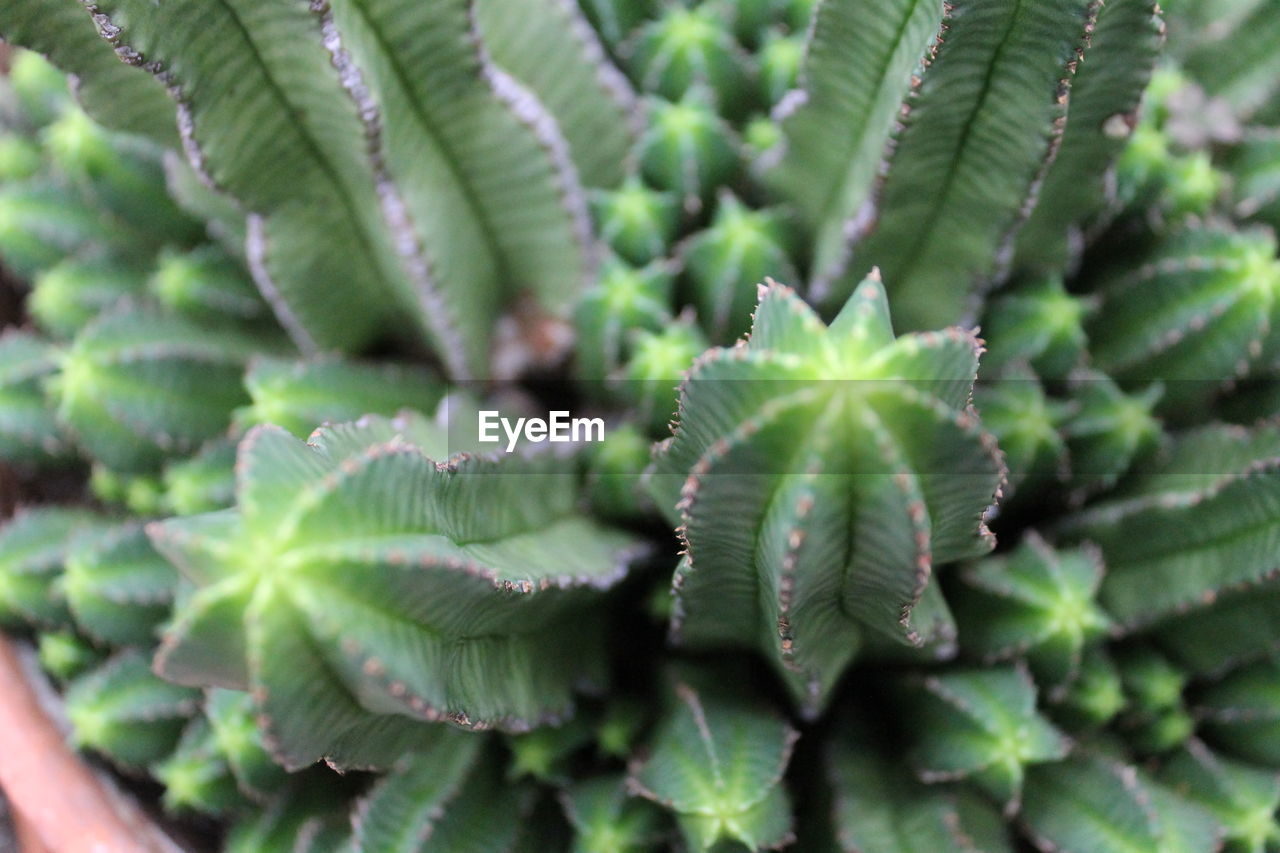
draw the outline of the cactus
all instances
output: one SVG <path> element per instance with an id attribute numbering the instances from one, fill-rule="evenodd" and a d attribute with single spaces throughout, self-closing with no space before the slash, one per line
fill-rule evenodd
<path id="1" fill-rule="evenodd" d="M 958 329 L 893 338 L 883 286 L 873 277 L 864 282 L 829 328 L 789 289 L 776 284 L 762 290 L 747 344 L 712 351 L 700 359 L 681 386 L 677 433 L 661 449 L 653 482 L 659 506 L 679 521 L 688 553 L 673 582 L 678 599 L 673 630 L 684 642 L 757 646 L 783 667 L 808 706 L 820 705 L 858 647 L 863 630 L 881 632 L 915 644 L 952 638 L 955 626 L 936 587 L 929 584 L 933 564 L 986 552 L 993 543 L 980 518 L 1004 479 L 998 452 L 967 405 L 981 349 L 975 337 Z M 863 536 L 876 536 L 874 553 L 857 545 Z M 847 559 L 838 572 L 831 559 Z"/>
<path id="2" fill-rule="evenodd" d="M 324 357 L 298 361 L 259 356 L 250 363 L 244 377 L 244 386 L 251 400 L 250 404 L 236 409 L 233 418 L 236 431 L 243 432 L 258 424 L 275 424 L 303 438 L 321 424 L 353 420 L 365 414 L 395 415 L 402 407 L 428 413 L 433 412 L 443 396 L 438 380 L 427 371 L 408 365 L 362 363 Z"/>
<path id="3" fill-rule="evenodd" d="M 142 806 L 228 853 L 738 851 L 1202 853 L 1280 848 L 1280 479 L 1280 365 L 1277 0 L 436 0 L 168 0 L 10 0 L 0 6 L 8 69 L 0 88 L 0 623 L 37 654 L 63 698 L 70 740 L 125 774 Z M 599 420 L 584 440 L 542 448 L 536 422 L 564 413 Z M 512 447 L 488 442 L 490 410 L 529 429 Z"/>
<path id="4" fill-rule="evenodd" d="M 1036 711 L 1036 688 L 1026 670 L 1009 669 L 963 670 L 924 679 L 912 692 L 913 700 L 908 701 L 918 735 L 912 758 L 921 779 L 927 783 L 971 778 L 976 786 L 1003 804 L 1006 815 L 1019 811 L 1027 767 L 1064 759 L 1071 743 Z"/>
<path id="5" fill-rule="evenodd" d="M 1085 651 L 1110 629 L 1110 618 L 1095 601 L 1105 570 L 1099 555 L 1089 547 L 1066 552 L 1055 550 L 1033 533 L 1008 557 L 988 559 L 974 565 L 963 574 L 964 584 L 951 599 L 965 650 L 988 663 L 1024 656 L 1042 686 L 1067 686 L 1078 676 Z"/>
<path id="6" fill-rule="evenodd" d="M 0 338 L 0 457 L 11 463 L 27 463 L 44 464 L 64 459 L 72 453 L 71 444 L 58 424 L 41 388 L 42 381 L 57 371 L 57 355 L 54 347 L 34 335 L 9 328 Z"/>
<path id="7" fill-rule="evenodd" d="M 126 471 L 155 469 L 168 454 L 192 452 L 204 441 L 226 430 L 232 410 L 246 400 L 240 377 L 246 363 L 255 352 L 280 350 L 279 344 L 270 336 L 254 335 L 238 329 L 213 327 L 125 306 L 86 325 L 59 359 L 59 371 L 49 379 L 48 389 L 56 404 L 57 416 L 87 452 L 110 467 Z M 197 386 L 202 390 L 198 397 L 188 392 Z"/>
<path id="8" fill-rule="evenodd" d="M 277 427 L 258 427 L 240 445 L 236 510 L 167 521 L 152 527 L 153 541 L 201 589 L 182 603 L 157 659 L 158 670 L 184 683 L 252 688 L 271 749 L 287 767 L 301 767 L 325 755 L 336 764 L 381 764 L 425 728 L 417 720 L 446 720 L 464 727 L 522 729 L 567 713 L 575 684 L 600 682 L 601 660 L 582 653 L 574 632 L 597 630 L 585 605 L 619 580 L 635 542 L 572 513 L 576 492 L 573 474 L 557 472 L 553 460 L 488 459 L 447 453 L 447 435 L 423 419 L 409 416 L 393 421 L 378 419 L 318 431 L 308 446 Z M 485 517 L 468 507 L 527 495 L 500 517 Z M 472 601 L 466 623 L 446 604 L 453 595 Z M 403 486 L 372 494 L 370 484 L 392 478 Z M 480 635 L 462 627 L 478 617 L 492 626 Z M 343 518 L 345 538 L 328 539 L 335 518 Z M 334 728 L 316 728 L 317 715 L 329 715 Z M 437 660 L 444 668 L 421 669 L 414 661 Z M 371 525 L 363 535 L 356 532 L 360 519 Z M 573 552 L 562 552 L 564 541 L 575 541 Z M 369 502 L 376 493 L 384 494 L 386 503 Z"/>
<path id="9" fill-rule="evenodd" d="M 177 581 L 177 575 L 171 564 L 154 550 L 140 525 L 127 525 L 95 536 L 85 536 L 68 552 L 59 586 L 78 628 L 87 636 L 105 645 L 126 646 L 145 646 L 155 639 L 156 627 L 168 617 Z"/>
<path id="10" fill-rule="evenodd" d="M 754 305 L 756 284 L 775 274 L 784 280 L 794 280 L 796 274 L 788 255 L 785 223 L 776 211 L 752 211 L 731 195 L 723 195 L 719 201 L 714 219 L 707 229 L 693 236 L 683 245 L 681 253 L 686 276 L 692 287 L 694 304 L 698 311 L 702 327 L 708 331 L 713 342 L 727 343 L 741 336 L 749 328 L 750 312 Z"/>
<path id="11" fill-rule="evenodd" d="M 125 651 L 109 659 L 97 668 L 75 679 L 66 690 L 66 711 L 71 727 L 73 744 L 103 754 L 120 767 L 137 771 L 168 756 L 177 745 L 187 721 L 197 712 L 199 691 L 165 682 L 153 674 L 145 656 L 136 651 Z"/>
<path id="12" fill-rule="evenodd" d="M 780 784 L 797 735 L 784 721 L 759 709 L 734 705 L 732 700 L 706 694 L 687 684 L 678 683 L 670 710 L 654 735 L 647 759 L 631 768 L 629 784 L 632 791 L 674 813 L 689 850 L 708 851 L 722 839 L 738 841 L 750 849 L 773 849 L 787 845 L 792 839 L 787 793 Z"/>

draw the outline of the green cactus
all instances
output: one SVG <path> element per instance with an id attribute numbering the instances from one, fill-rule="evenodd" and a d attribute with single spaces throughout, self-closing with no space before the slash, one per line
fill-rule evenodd
<path id="1" fill-rule="evenodd" d="M 101 523 L 96 516 L 85 510 L 67 507 L 32 508 L 18 513 L 0 529 L 0 618 L 6 626 L 29 625 L 44 627 L 61 627 L 68 623 L 69 616 L 57 582 L 69 552 L 82 536 L 92 537 Z"/>
<path id="2" fill-rule="evenodd" d="M 101 662 L 101 654 L 88 642 L 70 630 L 60 629 L 41 632 L 38 639 L 38 657 L 41 667 L 58 681 L 63 682 L 69 681 Z"/>
<path id="3" fill-rule="evenodd" d="M 249 321 L 262 320 L 269 318 L 268 307 L 241 267 L 240 263 L 215 245 L 205 245 L 186 252 L 166 251 L 159 258 L 154 272 L 147 281 L 147 288 L 157 301 L 169 311 L 195 318 L 220 317 Z"/>
<path id="4" fill-rule="evenodd" d="M 563 791 L 561 801 L 567 818 L 575 831 L 574 853 L 643 853 L 660 849 L 660 843 L 665 835 L 661 812 L 646 800 L 630 795 L 622 775 L 588 778 Z"/>
<path id="5" fill-rule="evenodd" d="M 1205 689 L 1197 704 L 1196 710 L 1203 723 L 1205 736 L 1211 743 L 1248 762 L 1275 768 L 1280 762 L 1280 666 L 1273 661 L 1265 661 L 1240 669 Z"/>
<path id="6" fill-rule="evenodd" d="M 1280 825 L 1276 817 L 1280 804 L 1280 781 L 1274 774 L 1215 755 L 1199 741 L 1192 740 L 1162 768 L 1161 780 L 1211 812 L 1224 828 L 1224 839 L 1233 849 L 1261 852 L 1280 843 Z"/>
<path id="7" fill-rule="evenodd" d="M 1093 309 L 1089 301 L 1066 291 L 1061 278 L 1036 279 L 992 299 L 983 328 L 983 333 L 990 353 L 984 362 L 984 371 L 996 376 L 1010 365 L 1022 361 L 1028 362 L 1038 375 L 1046 379 L 1064 379 L 1082 362 L 1088 342 L 1083 326 L 1084 320 Z"/>
<path id="8" fill-rule="evenodd" d="M 96 259 L 62 261 L 34 277 L 28 308 L 34 320 L 44 332 L 59 340 L 66 340 L 95 317 L 122 301 L 137 300 L 144 292 L 145 278 L 138 269 Z"/>
<path id="9" fill-rule="evenodd" d="M 105 645 L 146 647 L 155 640 L 157 627 L 168 618 L 178 578 L 171 564 L 153 549 L 141 525 L 129 524 L 91 536 L 84 536 L 67 554 L 59 588 L 78 627 L 85 635 Z"/>
<path id="10" fill-rule="evenodd" d="M 330 357 L 322 357 L 299 361 L 259 356 L 251 361 L 244 377 L 244 386 L 251 400 L 250 404 L 236 409 L 233 418 L 236 431 L 241 433 L 258 424 L 275 424 L 303 439 L 321 424 L 349 421 L 366 414 L 394 415 L 404 407 L 426 413 L 434 412 L 443 395 L 439 381 L 429 372 L 416 366 L 356 362 Z"/>
<path id="11" fill-rule="evenodd" d="M 229 440 L 215 439 L 203 447 L 192 457 L 167 463 L 162 476 L 163 504 L 169 512 L 180 516 L 193 515 L 231 507 L 234 503 L 234 478 L 235 444 Z"/>
<path id="12" fill-rule="evenodd" d="M 681 254 L 686 277 L 691 285 L 693 303 L 698 311 L 701 326 L 715 343 L 729 343 L 744 334 L 750 326 L 750 315 L 756 301 L 756 287 L 772 274 L 784 280 L 795 280 L 796 273 L 788 255 L 788 238 L 785 220 L 777 211 L 750 209 L 732 195 L 725 194 L 719 200 L 714 220 L 707 229 L 696 234 L 683 244 Z"/>
<path id="13" fill-rule="evenodd" d="M 145 656 L 137 651 L 124 651 L 71 682 L 66 691 L 66 711 L 71 727 L 71 740 L 77 748 L 97 751 L 125 770 L 140 770 L 168 756 L 177 745 L 188 720 L 198 711 L 199 691 L 172 684 L 154 675 Z"/>
<path id="14" fill-rule="evenodd" d="M 964 571 L 962 584 L 949 599 L 956 617 L 964 651 L 988 663 L 1025 657 L 1042 687 L 1069 686 L 1079 674 L 1087 649 L 1103 637 L 1110 626 L 1110 617 L 1097 605 L 1096 596 L 1105 571 L 1097 551 L 1087 547 L 1070 551 L 1055 550 L 1036 534 L 1029 534 L 1011 555 L 984 560 Z"/>
<path id="15" fill-rule="evenodd" d="M 576 479 L 549 457 L 490 459 L 447 453 L 447 435 L 424 419 L 408 416 L 394 421 L 376 418 L 317 432 L 308 446 L 279 428 L 259 427 L 240 444 L 236 510 L 167 521 L 152 528 L 154 542 L 200 589 L 181 603 L 156 663 L 161 673 L 185 683 L 252 688 L 271 749 L 286 766 L 299 767 L 325 756 L 338 765 L 382 764 L 427 729 L 415 720 L 446 720 L 465 727 L 522 729 L 568 712 L 573 686 L 600 681 L 602 660 L 582 653 L 581 635 L 599 628 L 587 605 L 621 577 L 634 541 L 575 515 Z M 494 501 L 506 502 L 500 515 L 480 515 L 472 507 Z M 456 595 L 472 601 L 465 619 L 448 602 Z M 394 489 L 368 490 L 390 478 L 402 485 Z M 464 627 L 478 618 L 488 626 L 483 634 Z M 321 714 L 333 727 L 316 727 Z"/>
<path id="16" fill-rule="evenodd" d="M 997 450 L 967 405 L 981 347 L 973 335 L 957 329 L 893 338 L 883 286 L 873 277 L 861 285 L 829 329 L 789 289 L 776 284 L 762 290 L 748 344 L 703 355 L 682 385 L 677 431 L 657 457 L 653 486 L 660 507 L 679 522 L 688 553 L 676 576 L 677 607 L 673 630 L 684 642 L 757 646 L 784 668 L 806 705 L 820 705 L 859 646 L 863 630 L 880 632 L 914 644 L 954 637 L 954 625 L 936 585 L 928 583 L 934 564 L 986 552 L 994 543 L 980 519 L 1004 480 Z M 858 545 L 872 535 L 878 544 L 873 550 Z"/>
<path id="17" fill-rule="evenodd" d="M 632 264 L 645 265 L 665 255 L 671 246 L 680 218 L 679 200 L 672 194 L 648 188 L 636 175 L 630 175 L 617 190 L 593 192 L 591 200 L 598 233 L 617 255 Z"/>
<path id="18" fill-rule="evenodd" d="M 214 815 L 221 815 L 244 808 L 245 802 L 225 762 L 220 759 L 216 740 L 212 729 L 203 717 L 196 717 L 187 726 L 173 752 L 154 766 L 151 771 L 165 787 L 163 802 L 165 808 L 172 812 L 194 811 Z"/>
<path id="19" fill-rule="evenodd" d="M 637 269 L 620 260 L 611 259 L 603 265 L 597 285 L 584 294 L 575 314 L 577 337 L 577 374 L 586 380 L 598 382 L 616 377 L 636 348 L 636 338 L 641 332 L 659 333 L 670 323 L 676 274 L 667 264 L 656 263 Z"/>
<path id="20" fill-rule="evenodd" d="M 704 87 L 711 93 L 721 113 L 740 115 L 751 105 L 745 102 L 746 60 L 723 17 L 713 5 L 705 4 L 690 7 L 674 4 L 667 7 L 659 18 L 641 26 L 629 48 L 629 63 L 634 77 L 645 91 L 655 93 L 670 101 L 678 101 L 695 87 Z"/>
<path id="21" fill-rule="evenodd" d="M 1066 849 L 1116 853 L 1123 851 L 1187 851 L 1216 849 L 1219 829 L 1211 813 L 1159 784 L 1133 766 L 1124 765 L 1101 755 L 1082 755 L 1063 762 L 1040 765 L 1028 774 L 1022 818 L 1030 836 L 1041 849 Z"/>
<path id="22" fill-rule="evenodd" d="M 27 463 L 44 464 L 65 459 L 72 454 L 72 446 L 58 423 L 41 387 L 42 382 L 57 370 L 57 351 L 52 345 L 36 336 L 20 330 L 8 329 L 0 337 L 0 457 L 10 463 Z"/>
<path id="23" fill-rule="evenodd" d="M 628 784 L 633 792 L 673 812 L 689 850 L 709 851 L 722 839 L 737 841 L 751 850 L 773 849 L 787 845 L 793 839 L 788 799 L 785 788 L 780 784 L 797 735 L 785 722 L 770 713 L 678 683 L 668 712 L 655 733 L 646 759 L 632 767 Z"/>
<path id="24" fill-rule="evenodd" d="M 653 100 L 649 106 L 649 123 L 638 144 L 638 159 L 643 177 L 654 186 L 674 194 L 679 198 L 686 212 L 696 213 L 712 198 L 717 187 L 729 183 L 739 169 L 739 154 L 733 132 L 706 102 L 700 91 L 695 89 L 676 102 Z"/>
<path id="25" fill-rule="evenodd" d="M 48 389 L 56 404 L 57 419 L 75 435 L 78 443 L 94 458 L 120 471 L 154 470 L 167 455 L 188 453 L 226 429 L 233 409 L 247 400 L 240 380 L 245 365 L 255 353 L 282 349 L 273 337 L 248 333 L 237 328 L 210 326 L 125 306 L 86 324 L 59 359 L 59 372 L 48 380 Z M 200 395 L 189 393 L 199 387 Z"/>
<path id="26" fill-rule="evenodd" d="M 1026 669 L 1007 668 L 982 670 L 961 670 L 924 679 L 910 691 L 906 706 L 910 709 L 913 731 L 918 732 L 911 759 L 921 779 L 928 783 L 972 779 L 975 785 L 1003 805 L 1006 814 L 1016 813 L 1021 806 L 1024 779 L 1028 767 L 1065 758 L 1071 742 L 1036 712 L 1037 690 Z"/>

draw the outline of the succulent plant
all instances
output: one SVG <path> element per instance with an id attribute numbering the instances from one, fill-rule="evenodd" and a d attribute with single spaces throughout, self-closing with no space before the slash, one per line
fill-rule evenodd
<path id="1" fill-rule="evenodd" d="M 420 417 L 408 415 L 319 430 L 307 445 L 277 427 L 256 428 L 239 447 L 236 510 L 170 520 L 151 528 L 155 543 L 199 589 L 180 604 L 156 661 L 160 672 L 183 683 L 252 689 L 269 746 L 281 762 L 297 769 L 323 756 L 340 765 L 381 765 L 420 734 L 423 721 L 447 720 L 460 726 L 520 730 L 568 713 L 573 687 L 601 681 L 602 660 L 584 653 L 579 637 L 600 628 L 585 606 L 620 579 L 636 542 L 575 514 L 576 477 L 557 468 L 554 459 L 489 458 L 449 452 L 446 432 Z M 474 508 L 495 502 L 507 508 L 498 515 L 480 514 Z M 422 660 L 436 660 L 441 668 L 422 669 Z M 382 489 L 390 478 L 402 485 Z"/>
<path id="2" fill-rule="evenodd" d="M 914 644 L 952 641 L 955 627 L 936 585 L 929 584 L 933 564 L 984 553 L 993 543 L 980 518 L 998 493 L 1004 471 L 993 440 L 982 430 L 968 402 L 981 347 L 974 335 L 957 329 L 894 338 L 883 286 L 874 275 L 859 287 L 829 328 L 788 287 L 763 287 L 747 342 L 701 356 L 681 386 L 677 431 L 658 455 L 652 487 L 660 507 L 679 522 L 687 553 L 673 581 L 678 597 L 672 630 L 681 641 L 694 644 L 737 644 L 760 648 L 786 671 L 795 689 L 811 707 L 819 707 L 857 651 L 864 631 L 880 632 Z M 860 545 L 864 537 L 875 538 L 874 550 Z"/>
<path id="3" fill-rule="evenodd" d="M 0 7 L 8 70 L 0 84 L 0 621 L 62 690 L 71 741 L 128 776 L 130 795 L 229 853 L 735 851 L 1205 853 L 1280 848 L 1280 480 L 1280 262 L 1273 228 L 1280 226 L 1280 4 L 1269 0 L 535 0 L 168 0 L 6 0 Z M 569 447 L 533 425 L 565 411 L 602 428 Z M 491 413 L 508 421 L 512 446 L 480 440 Z"/>

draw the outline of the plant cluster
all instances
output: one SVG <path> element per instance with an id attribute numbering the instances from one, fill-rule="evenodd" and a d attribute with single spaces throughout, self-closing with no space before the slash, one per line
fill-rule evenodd
<path id="1" fill-rule="evenodd" d="M 21 302 L 0 340 L 0 459 L 24 504 L 0 530 L 0 624 L 34 642 L 43 667 L 62 688 L 74 743 L 133 780 L 154 780 L 171 817 L 230 851 L 716 851 L 1195 853 L 1280 850 L 1280 44 L 1279 2 L 1270 0 L 988 0 L 6 0 L 0 14 L 11 66 L 0 90 L 0 261 Z M 570 408 L 608 421 L 602 443 L 496 451 L 466 429 L 485 408 L 532 415 Z"/>

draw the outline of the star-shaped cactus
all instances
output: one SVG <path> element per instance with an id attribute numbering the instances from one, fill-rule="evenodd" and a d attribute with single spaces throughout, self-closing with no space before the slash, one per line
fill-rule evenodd
<path id="1" fill-rule="evenodd" d="M 883 285 L 873 274 L 858 289 L 829 327 L 787 286 L 763 286 L 749 339 L 731 348 L 713 349 L 699 359 L 682 385 L 676 433 L 658 452 L 650 485 L 655 497 L 679 527 L 688 552 L 676 575 L 675 637 L 693 644 L 760 646 L 790 673 L 792 685 L 810 708 L 819 706 L 859 646 L 862 630 L 878 631 L 915 645 L 954 638 L 954 624 L 931 578 L 934 565 L 981 554 L 994 543 L 982 520 L 1004 481 L 1001 455 L 969 404 L 982 343 L 970 332 L 955 328 L 894 338 Z"/>
<path id="2" fill-rule="evenodd" d="M 390 420 L 376 417 L 315 432 L 309 445 L 274 426 L 258 427 L 241 443 L 237 465 L 237 504 L 234 509 L 166 521 L 150 528 L 155 543 L 198 588 L 180 603 L 157 659 L 157 671 L 181 683 L 250 689 L 271 751 L 288 767 L 300 767 L 325 756 L 338 765 L 384 765 L 422 736 L 420 721 L 447 720 L 464 727 L 520 729 L 569 714 L 574 688 L 601 683 L 604 651 L 593 638 L 600 625 L 602 591 L 622 578 L 636 541 L 577 514 L 578 482 L 573 466 L 553 457 L 451 455 L 444 427 L 413 414 Z"/>

